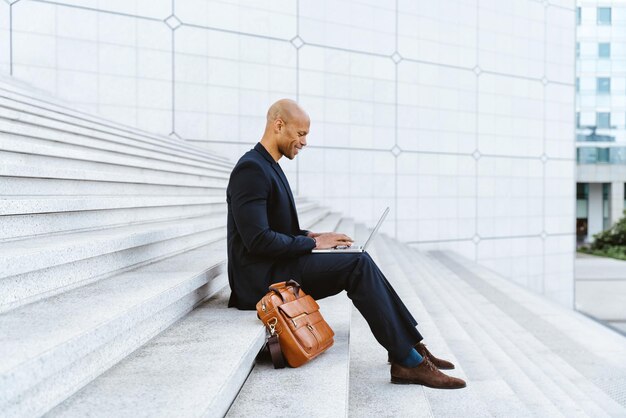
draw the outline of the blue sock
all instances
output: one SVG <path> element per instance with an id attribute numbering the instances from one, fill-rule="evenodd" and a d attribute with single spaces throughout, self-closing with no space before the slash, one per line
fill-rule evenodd
<path id="1" fill-rule="evenodd" d="M 423 357 L 417 352 L 415 348 L 412 348 L 407 357 L 403 360 L 399 362 L 402 365 L 406 367 L 412 368 L 416 367 L 423 361 Z"/>

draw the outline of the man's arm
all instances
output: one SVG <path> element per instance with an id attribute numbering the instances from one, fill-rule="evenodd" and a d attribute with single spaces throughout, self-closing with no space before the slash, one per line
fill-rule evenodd
<path id="1" fill-rule="evenodd" d="M 231 208 L 237 228 L 247 249 L 253 254 L 271 257 L 294 257 L 308 253 L 316 246 L 315 240 L 303 235 L 293 235 L 280 233 L 270 229 L 267 214 L 267 200 L 270 194 L 270 183 L 263 171 L 255 162 L 245 162 L 238 166 L 231 176 L 230 184 L 231 200 Z"/>

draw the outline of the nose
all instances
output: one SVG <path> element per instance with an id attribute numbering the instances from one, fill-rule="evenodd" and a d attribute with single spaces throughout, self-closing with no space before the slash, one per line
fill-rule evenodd
<path id="1" fill-rule="evenodd" d="M 306 136 L 302 136 L 300 142 L 303 147 L 307 145 Z"/>

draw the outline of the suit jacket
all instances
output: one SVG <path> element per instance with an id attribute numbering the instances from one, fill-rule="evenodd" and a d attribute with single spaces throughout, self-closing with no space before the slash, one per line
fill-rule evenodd
<path id="1" fill-rule="evenodd" d="M 242 156 L 232 171 L 227 189 L 227 203 L 228 207 L 227 224 L 228 272 L 231 295 L 228 307 L 234 306 L 240 309 L 255 309 L 256 304 L 268 290 L 268 286 L 273 283 L 286 280 L 291 277 L 275 277 L 285 270 L 281 267 L 300 256 L 311 252 L 315 245 L 315 240 L 306 236 L 307 231 L 300 228 L 293 196 L 287 179 L 279 165 L 271 156 L 261 143 L 257 143 L 255 147 Z"/>

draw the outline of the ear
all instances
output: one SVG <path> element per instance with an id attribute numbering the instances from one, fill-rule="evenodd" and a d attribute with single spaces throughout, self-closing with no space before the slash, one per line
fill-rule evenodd
<path id="1" fill-rule="evenodd" d="M 280 132 L 284 126 L 284 123 L 282 119 L 278 118 L 274 121 L 274 127 L 275 131 Z"/>

